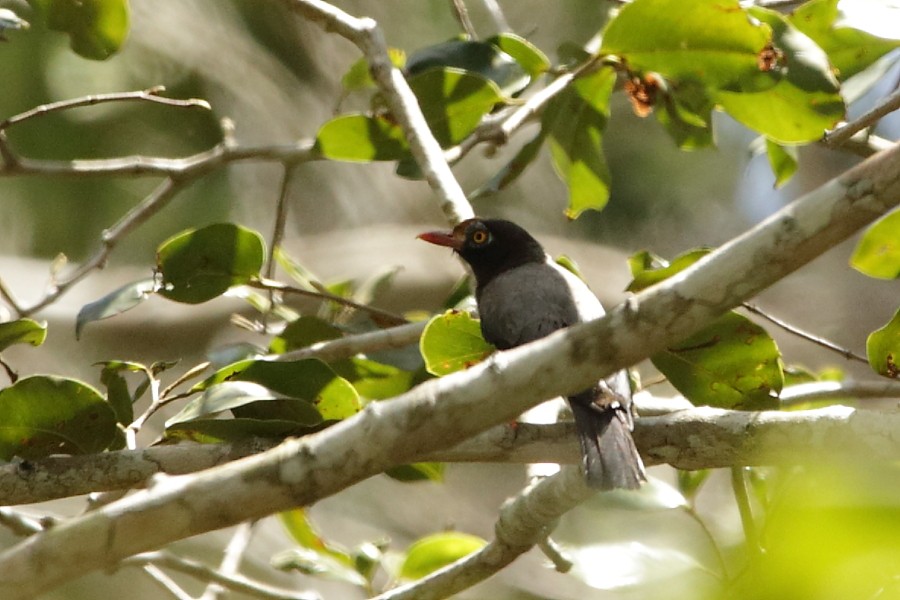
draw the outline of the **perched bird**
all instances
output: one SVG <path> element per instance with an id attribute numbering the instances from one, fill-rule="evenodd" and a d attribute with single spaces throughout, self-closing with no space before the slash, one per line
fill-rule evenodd
<path id="1" fill-rule="evenodd" d="M 474 218 L 462 222 L 450 232 L 426 232 L 417 237 L 430 243 L 451 248 L 468 264 L 475 278 L 476 290 L 475 294 L 484 338 L 499 349 L 504 350 L 542 338 L 561 328 L 600 317 L 605 313 L 601 303 L 582 280 L 550 259 L 538 241 L 516 224 L 503 220 Z M 604 490 L 619 488 L 635 489 L 647 478 L 631 435 L 633 424 L 630 387 L 626 371 L 621 371 L 589 388 L 568 398 L 580 440 L 586 481 L 590 486 Z"/>

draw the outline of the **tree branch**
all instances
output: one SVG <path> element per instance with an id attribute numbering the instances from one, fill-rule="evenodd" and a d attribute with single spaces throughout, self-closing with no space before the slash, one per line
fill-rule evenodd
<path id="1" fill-rule="evenodd" d="M 507 422 L 544 399 L 576 392 L 603 377 L 646 358 L 694 332 L 808 262 L 900 203 L 900 145 L 858 164 L 838 178 L 794 202 L 678 274 L 640 293 L 599 320 L 579 324 L 527 345 L 496 354 L 468 370 L 425 383 L 391 401 L 371 403 L 362 412 L 314 435 L 287 441 L 272 450 L 191 476 L 155 478 L 147 489 L 35 535 L 0 554 L 0 576 L 9 600 L 31 597 L 89 571 L 113 564 L 128 556 L 184 538 L 322 499 L 385 469 L 452 446 L 492 426 Z M 495 401 L 504 392 L 505 402 Z"/>
<path id="2" fill-rule="evenodd" d="M 784 412 L 745 412 L 699 407 L 637 420 L 634 437 L 646 465 L 667 464 L 681 469 L 722 468 L 740 465 L 784 465 L 811 462 L 839 451 L 842 457 L 870 460 L 892 460 L 900 457 L 900 442 L 890 432 L 900 430 L 900 414 L 835 406 L 813 410 Z M 88 493 L 143 487 L 156 475 L 180 475 L 193 473 L 271 449 L 284 440 L 258 438 L 231 444 L 203 445 L 187 443 L 82 456 L 56 456 L 24 463 L 9 463 L 0 467 L 0 489 L 4 505 L 27 504 Z M 567 422 L 548 425 L 522 423 L 498 425 L 453 447 L 414 457 L 418 460 L 445 462 L 544 463 L 575 464 L 580 460 L 574 424 Z"/>
<path id="3" fill-rule="evenodd" d="M 598 492 L 587 487 L 580 469 L 571 466 L 550 477 L 536 481 L 502 507 L 495 528 L 495 538 L 480 550 L 428 575 L 424 578 L 377 596 L 374 600 L 435 600 L 449 597 L 486 579 L 500 570 L 544 539 L 562 515 Z"/>
<path id="4" fill-rule="evenodd" d="M 429 129 L 416 98 L 402 74 L 391 62 L 382 32 L 374 20 L 367 18 L 356 18 L 331 5 L 319 0 L 285 0 L 288 7 L 321 26 L 328 31 L 334 31 L 357 46 L 368 62 L 371 75 L 382 94 L 394 118 L 404 133 L 411 152 L 422 172 L 424 177 L 440 199 L 440 206 L 448 220 L 454 224 L 475 215 L 463 191 L 453 174 L 440 146 Z"/>

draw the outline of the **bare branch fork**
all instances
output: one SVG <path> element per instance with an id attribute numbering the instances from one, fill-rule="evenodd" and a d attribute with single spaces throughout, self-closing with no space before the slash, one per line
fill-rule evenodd
<path id="1" fill-rule="evenodd" d="M 634 364 L 697 330 L 800 267 L 900 203 L 900 145 L 867 160 L 790 205 L 670 279 L 647 290 L 599 320 L 574 326 L 537 342 L 496 355 L 469 370 L 426 383 L 388 402 L 372 403 L 359 414 L 315 435 L 288 441 L 267 452 L 186 477 L 161 477 L 145 490 L 31 537 L 0 555 L 0 579 L 9 583 L 10 599 L 29 597 L 74 577 L 186 536 L 224 527 L 323 498 L 384 469 L 450 447 L 494 425 L 504 423 L 548 397 L 569 394 L 618 369 Z M 508 400 L 500 404 L 496 399 L 502 392 Z M 364 455 L 356 450 L 362 446 L 372 450 Z"/>

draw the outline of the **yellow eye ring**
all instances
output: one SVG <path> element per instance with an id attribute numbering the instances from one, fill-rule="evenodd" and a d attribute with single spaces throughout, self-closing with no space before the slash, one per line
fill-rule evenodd
<path id="1" fill-rule="evenodd" d="M 472 233 L 472 241 L 476 244 L 483 244 L 487 242 L 489 237 L 488 233 L 483 230 L 478 230 Z"/>

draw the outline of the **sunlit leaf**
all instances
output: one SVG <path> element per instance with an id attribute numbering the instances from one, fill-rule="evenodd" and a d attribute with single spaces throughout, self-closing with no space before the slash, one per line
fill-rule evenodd
<path id="1" fill-rule="evenodd" d="M 83 57 L 95 60 L 105 60 L 118 51 L 127 36 L 129 27 L 129 6 L 126 0 L 29 0 L 46 23 L 49 29 L 66 33 L 70 36 L 72 49 Z"/>
<path id="2" fill-rule="evenodd" d="M 404 561 L 400 569 L 400 577 L 407 579 L 419 579 L 438 569 L 481 549 L 487 543 L 482 539 L 476 536 L 458 532 L 444 532 L 422 538 L 413 543 L 408 550 Z"/>
<path id="3" fill-rule="evenodd" d="M 783 385 L 783 376 L 779 351 L 773 339 L 760 327 L 741 315 L 731 312 L 718 319 L 715 323 L 651 358 L 654 366 L 662 372 L 673 386 L 694 404 L 736 409 L 757 410 L 778 407 L 777 396 Z"/>
<path id="4" fill-rule="evenodd" d="M 318 342 L 337 339 L 343 336 L 343 332 L 332 324 L 315 316 L 304 315 L 288 324 L 285 328 L 272 342 L 269 349 L 271 353 L 279 354 L 306 347 Z"/>
<path id="5" fill-rule="evenodd" d="M 839 91 L 839 84 L 832 74 L 827 55 L 808 37 L 792 26 L 786 18 L 776 11 L 755 7 L 750 9 L 751 15 L 773 28 L 775 48 L 784 55 L 772 57 L 773 64 L 767 71 L 776 81 L 775 85 L 765 90 L 751 93 L 722 90 L 716 93 L 715 98 L 732 117 L 754 130 L 764 134 L 773 141 L 785 144 L 808 142 L 820 139 L 825 131 L 833 127 L 845 116 L 845 106 Z"/>
<path id="6" fill-rule="evenodd" d="M 637 292 L 658 283 L 687 268 L 711 252 L 710 248 L 697 248 L 686 252 L 673 259 L 671 263 L 647 251 L 642 251 L 631 256 L 628 260 L 633 279 L 625 289 L 630 292 Z"/>
<path id="7" fill-rule="evenodd" d="M 777 188 L 782 186 L 790 180 L 797 171 L 799 154 L 797 147 L 781 145 L 771 140 L 766 139 L 766 149 L 769 162 L 775 178 L 775 187 Z"/>
<path id="8" fill-rule="evenodd" d="M 350 114 L 337 117 L 325 123 L 319 130 L 316 137 L 315 148 L 322 156 L 328 159 L 355 162 L 386 161 L 398 160 L 409 155 L 408 146 L 403 133 L 399 126 L 383 117 L 358 114 Z"/>
<path id="9" fill-rule="evenodd" d="M 821 461 L 793 470 L 792 475 L 778 486 L 779 495 L 766 511 L 761 536 L 766 552 L 750 553 L 745 570 L 729 585 L 729 597 L 745 600 L 767 600 L 775 598 L 817 599 L 838 598 L 896 599 L 900 590 L 897 578 L 900 550 L 896 541 L 900 536 L 900 509 L 895 492 L 900 488 L 900 465 L 895 461 L 858 461 L 826 460 Z"/>
<path id="10" fill-rule="evenodd" d="M 565 215 L 572 220 L 586 210 L 602 210 L 608 199 L 611 176 L 603 153 L 602 137 L 609 115 L 609 98 L 616 80 L 616 72 L 610 68 L 604 68 L 589 76 L 579 78 L 551 101 L 542 115 L 542 130 L 547 134 L 554 167 L 569 189 L 569 201 Z"/>
<path id="11" fill-rule="evenodd" d="M 704 86 L 717 89 L 750 90 L 772 85 L 758 67 L 758 56 L 770 39 L 770 28 L 749 18 L 736 0 L 693 0 L 688 11 L 681 0 L 636 0 L 622 6 L 617 16 L 609 22 L 602 39 L 601 53 L 615 55 L 623 59 L 629 68 L 641 73 L 654 72 L 676 82 L 689 81 L 702 82 Z"/>
<path id="12" fill-rule="evenodd" d="M 300 508 L 283 512 L 278 515 L 283 525 L 294 540 L 300 546 L 331 557 L 348 566 L 353 566 L 353 559 L 345 550 L 338 545 L 324 539 L 310 520 L 307 510 Z"/>
<path id="13" fill-rule="evenodd" d="M 501 33 L 485 40 L 499 48 L 514 59 L 533 79 L 546 72 L 550 69 L 551 63 L 545 54 L 538 48 L 525 39 L 514 33 Z"/>
<path id="14" fill-rule="evenodd" d="M 99 363 L 103 366 L 100 377 L 100 381 L 107 389 L 107 400 L 116 413 L 117 422 L 123 425 L 129 425 L 134 419 L 133 403 L 138 399 L 149 382 L 149 374 L 146 366 L 138 363 L 123 361 L 107 361 Z M 127 372 L 143 374 L 142 382 L 137 386 L 134 396 L 130 390 L 123 374 Z"/>
<path id="15" fill-rule="evenodd" d="M 420 351 L 425 361 L 428 372 L 434 375 L 440 376 L 464 369 L 482 360 L 493 351 L 493 347 L 484 340 L 481 333 L 479 321 L 464 312 L 451 310 L 430 320 L 420 339 Z"/>
<path id="16" fill-rule="evenodd" d="M 39 346 L 45 341 L 47 333 L 47 326 L 46 322 L 38 322 L 27 318 L 23 318 L 12 321 L 0 323 L 0 352 L 13 345 L 20 344 L 29 344 L 33 346 Z"/>
<path id="17" fill-rule="evenodd" d="M 498 89 L 510 95 L 523 89 L 529 83 L 529 77 L 524 68 L 498 46 L 489 42 L 457 39 L 426 47 L 413 53 L 407 60 L 406 71 L 413 80 L 430 70 L 439 70 L 448 68 L 475 74 L 494 83 Z M 510 47 L 515 42 L 510 41 Z"/>
<path id="18" fill-rule="evenodd" d="M 361 90 L 374 87 L 374 82 L 369 71 L 369 65 L 367 59 L 364 57 L 357 60 L 348 70 L 341 79 L 341 83 L 344 90 L 348 92 Z M 397 68 L 403 68 L 406 63 L 406 54 L 402 49 L 392 48 L 388 48 L 388 54 L 392 64 Z"/>
<path id="19" fill-rule="evenodd" d="M 869 363 L 876 372 L 889 378 L 900 378 L 900 310 L 898 310 L 886 325 L 872 332 L 867 339 L 866 350 Z"/>
<path id="20" fill-rule="evenodd" d="M 265 247 L 262 237 L 256 232 L 232 223 L 218 223 L 201 228 L 185 231 L 164 242 L 157 250 L 157 265 L 162 278 L 162 288 L 160 294 L 174 301 L 195 304 L 204 302 L 221 295 L 232 286 L 245 283 L 258 274 L 265 258 Z"/>
<path id="21" fill-rule="evenodd" d="M 489 113 L 494 107 L 503 100 L 502 94 L 496 83 L 482 76 L 466 71 L 450 68 L 432 68 L 410 78 L 409 83 L 417 97 L 424 116 L 433 134 L 442 147 L 448 147 L 459 143 L 479 125 L 483 116 Z"/>
<path id="22" fill-rule="evenodd" d="M 84 305 L 80 310 L 76 318 L 75 331 L 76 339 L 80 338 L 80 334 L 87 323 L 104 319 L 123 313 L 137 306 L 149 298 L 149 294 L 155 290 L 155 281 L 151 278 L 130 283 L 93 302 Z"/>
<path id="23" fill-rule="evenodd" d="M 900 47 L 900 41 L 884 39 L 861 30 L 835 24 L 838 18 L 838 0 L 812 0 L 803 3 L 788 17 L 792 25 L 814 40 L 825 51 L 841 82 L 867 68 L 884 55 L 894 49 Z"/>
<path id="24" fill-rule="evenodd" d="M 390 478 L 403 482 L 418 482 L 425 481 L 442 482 L 444 478 L 444 463 L 430 462 L 426 463 L 414 463 L 400 466 L 390 469 L 385 472 Z"/>
<path id="25" fill-rule="evenodd" d="M 900 210 L 895 210 L 877 221 L 867 229 L 859 240 L 850 261 L 851 266 L 861 272 L 871 277 L 886 279 L 895 279 L 900 277 Z"/>
<path id="26" fill-rule="evenodd" d="M 22 379 L 0 391 L 0 459 L 8 461 L 15 456 L 27 459 L 41 458 L 54 454 L 88 454 L 102 451 L 112 442 L 116 431 L 116 416 L 114 411 L 97 390 L 77 380 L 48 376 L 32 376 Z"/>
<path id="27" fill-rule="evenodd" d="M 273 556 L 270 562 L 273 567 L 280 570 L 296 570 L 304 574 L 347 583 L 364 588 L 368 583 L 366 579 L 352 567 L 332 557 L 307 548 L 295 548 L 280 552 Z"/>

